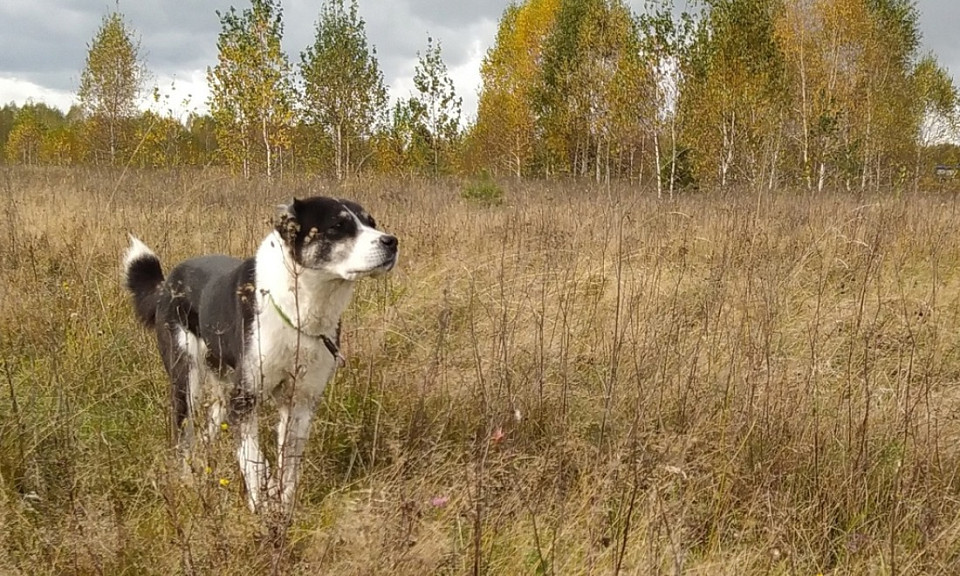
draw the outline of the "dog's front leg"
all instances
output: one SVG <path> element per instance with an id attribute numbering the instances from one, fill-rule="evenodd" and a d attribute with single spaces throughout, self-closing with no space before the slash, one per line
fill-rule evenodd
<path id="1" fill-rule="evenodd" d="M 277 488 L 280 495 L 284 513 L 289 516 L 292 512 L 296 494 L 296 485 L 299 475 L 299 468 L 311 430 L 311 425 L 316 405 L 316 399 L 298 398 L 292 398 L 287 402 L 281 403 L 279 410 L 278 439 L 278 472 L 277 477 L 279 481 Z"/>
<path id="2" fill-rule="evenodd" d="M 257 394 L 245 391 L 240 386 L 230 401 L 230 421 L 238 429 L 239 437 L 239 445 L 237 451 L 237 457 L 243 476 L 248 495 L 248 504 L 253 512 L 257 512 L 261 507 L 268 480 L 268 469 L 266 460 L 259 446 L 258 431 Z"/>

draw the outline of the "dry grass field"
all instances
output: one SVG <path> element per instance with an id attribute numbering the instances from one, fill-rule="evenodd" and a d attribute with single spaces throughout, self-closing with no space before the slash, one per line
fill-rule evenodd
<path id="1" fill-rule="evenodd" d="M 363 181 L 340 188 L 299 178 L 272 183 L 243 181 L 210 172 L 106 173 L 5 168 L 0 177 L 0 574 L 706 574 L 960 574 L 960 209 L 954 196 L 696 194 L 670 202 L 627 188 L 595 189 L 583 183 L 504 183 L 505 203 L 492 207 L 461 200 L 458 183 Z M 343 324 L 347 364 L 328 387 L 313 430 L 294 524 L 282 538 L 271 538 L 247 507 L 228 432 L 205 454 L 206 467 L 191 477 L 182 474 L 169 443 L 167 382 L 150 336 L 137 325 L 120 282 L 120 259 L 130 230 L 154 248 L 168 266 L 201 251 L 249 256 L 266 232 L 276 202 L 319 192 L 359 199 L 401 243 L 401 264 L 390 278 L 362 282 Z"/>

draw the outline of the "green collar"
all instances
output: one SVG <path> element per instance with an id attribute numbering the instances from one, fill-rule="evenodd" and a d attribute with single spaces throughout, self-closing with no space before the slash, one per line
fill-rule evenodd
<path id="1" fill-rule="evenodd" d="M 268 297 L 275 310 L 284 323 L 302 335 L 315 339 L 321 340 L 340 366 L 345 365 L 345 360 L 340 351 L 338 345 L 334 341 L 324 334 L 314 335 L 304 331 L 292 321 L 290 317 L 282 310 L 273 297 L 269 292 Z"/>

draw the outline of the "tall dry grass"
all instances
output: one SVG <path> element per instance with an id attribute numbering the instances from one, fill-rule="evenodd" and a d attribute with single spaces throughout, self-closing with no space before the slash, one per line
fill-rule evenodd
<path id="1" fill-rule="evenodd" d="M 790 574 L 955 574 L 960 568 L 960 330 L 960 214 L 954 196 L 695 195 L 664 203 L 625 187 L 599 190 L 575 184 L 506 184 L 505 204 L 485 207 L 460 200 L 455 183 L 360 182 L 339 188 L 314 181 L 246 182 L 208 172 L 110 174 L 5 169 L 0 175 L 3 202 L 0 229 L 0 572 L 14 574 Z M 168 444 L 167 385 L 153 341 L 135 322 L 118 270 L 128 230 L 147 241 L 168 266 L 187 256 L 211 251 L 248 256 L 266 233 L 273 205 L 294 195 L 333 194 L 359 199 L 401 242 L 401 264 L 390 278 L 362 283 L 343 325 L 348 364 L 328 387 L 310 441 L 295 522 L 281 541 L 265 537 L 261 523 L 245 508 L 241 480 L 225 436 L 206 469 L 184 479 Z"/>

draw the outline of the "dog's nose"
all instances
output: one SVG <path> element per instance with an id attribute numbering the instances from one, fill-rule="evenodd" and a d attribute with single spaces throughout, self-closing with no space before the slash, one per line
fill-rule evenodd
<path id="1" fill-rule="evenodd" d="M 398 244 L 398 240 L 395 236 L 391 235 L 382 235 L 379 240 L 381 244 L 387 248 L 391 249 L 395 249 Z"/>

